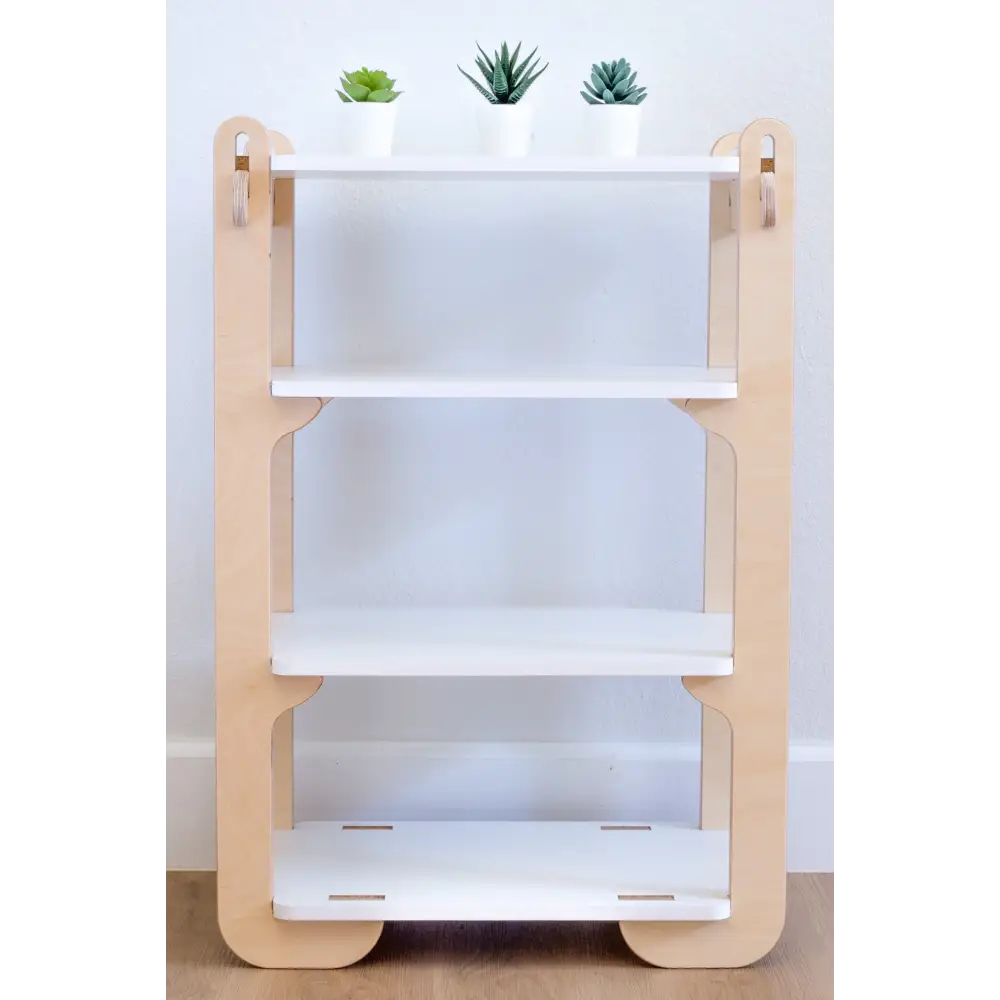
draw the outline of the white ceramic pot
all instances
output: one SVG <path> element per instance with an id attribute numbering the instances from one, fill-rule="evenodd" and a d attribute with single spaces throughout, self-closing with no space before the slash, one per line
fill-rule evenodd
<path id="1" fill-rule="evenodd" d="M 342 144 L 345 154 L 361 156 L 387 156 L 391 154 L 396 116 L 396 101 L 387 103 L 371 102 L 359 102 L 343 103 L 338 109 L 341 125 Z"/>
<path id="2" fill-rule="evenodd" d="M 520 103 L 510 105 L 488 105 L 478 107 L 478 125 L 481 151 L 484 155 L 507 157 L 524 157 L 528 152 L 532 136 L 533 115 L 531 106 Z"/>
<path id="3" fill-rule="evenodd" d="M 588 105 L 584 110 L 588 151 L 594 155 L 617 156 L 636 156 L 638 149 L 642 108 L 638 105 L 602 105 Z"/>

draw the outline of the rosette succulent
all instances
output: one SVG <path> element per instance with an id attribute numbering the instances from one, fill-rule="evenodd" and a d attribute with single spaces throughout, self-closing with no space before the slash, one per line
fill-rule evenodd
<path id="1" fill-rule="evenodd" d="M 368 70 L 366 66 L 352 73 L 344 72 L 340 82 L 344 91 L 336 90 L 340 98 L 344 103 L 363 102 L 387 103 L 395 100 L 403 92 L 392 89 L 396 81 L 392 79 L 382 70 Z"/>
<path id="2" fill-rule="evenodd" d="M 623 58 L 610 62 L 594 63 L 589 83 L 584 81 L 585 90 L 579 92 L 590 105 L 609 104 L 639 105 L 647 96 L 645 87 L 635 87 L 637 73 L 632 71 L 629 62 Z"/>
<path id="3" fill-rule="evenodd" d="M 521 45 L 520 41 L 511 54 L 505 41 L 500 50 L 496 51 L 492 60 L 477 42 L 480 54 L 476 58 L 476 63 L 487 84 L 486 88 L 476 79 L 459 66 L 460 71 L 491 104 L 515 104 L 521 99 L 532 84 L 547 69 L 548 63 L 535 73 L 540 58 L 531 63 L 538 46 L 523 61 L 517 63 Z"/>

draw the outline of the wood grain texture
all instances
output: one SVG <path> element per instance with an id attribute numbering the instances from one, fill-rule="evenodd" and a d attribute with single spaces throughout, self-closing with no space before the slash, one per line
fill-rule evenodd
<path id="1" fill-rule="evenodd" d="M 294 267 L 295 179 L 273 180 L 273 208 L 271 244 L 271 366 L 292 366 L 294 362 Z M 294 434 L 288 434 L 276 443 L 272 456 L 272 480 L 271 541 L 272 563 L 272 611 L 290 613 L 293 609 L 293 524 Z M 272 130 L 267 133 L 275 154 L 293 153 L 292 143 L 282 134 Z"/>
<path id="2" fill-rule="evenodd" d="M 270 283 L 272 212 L 270 181 L 270 138 L 260 122 L 241 116 L 222 123 L 215 136 L 214 277 L 215 305 L 215 538 L 216 774 L 219 923 L 227 944 L 245 960 L 266 967 L 333 968 L 355 961 L 371 949 L 382 929 L 379 922 L 292 924 L 276 921 L 271 911 L 271 831 L 273 819 L 272 730 L 276 718 L 313 695 L 321 683 L 317 678 L 276 677 L 271 670 L 271 455 L 277 441 L 308 423 L 321 409 L 317 399 L 273 399 L 270 394 Z M 237 229 L 231 219 L 231 179 L 235 138 L 240 132 L 247 134 L 250 169 L 248 226 Z"/>
<path id="3" fill-rule="evenodd" d="M 710 233 L 708 339 L 707 359 L 709 367 L 734 367 L 737 363 L 737 290 L 738 238 L 733 226 L 733 204 L 736 199 L 735 182 L 715 181 L 710 184 Z M 704 610 L 733 612 L 733 585 L 735 508 L 735 457 L 732 447 L 719 436 L 708 433 L 706 442 Z M 732 742 L 730 725 L 723 715 L 706 706 L 702 706 L 700 826 L 704 829 L 729 829 Z M 713 156 L 731 156 L 739 145 L 740 133 L 729 133 L 718 140 L 712 151 Z"/>
<path id="4" fill-rule="evenodd" d="M 738 236 L 733 224 L 732 203 L 736 196 L 735 181 L 713 181 L 710 185 L 710 245 L 709 268 L 708 341 L 707 361 L 710 368 L 728 368 L 737 366 L 738 303 L 737 268 Z M 736 152 L 740 139 L 740 133 L 729 133 L 718 140 L 712 150 L 712 156 L 728 156 Z"/>
<path id="5" fill-rule="evenodd" d="M 795 146 L 790 130 L 778 120 L 759 119 L 747 127 L 740 136 L 738 287 L 738 399 L 725 401 L 688 400 L 684 408 L 705 430 L 726 440 L 735 452 L 736 476 L 734 566 L 734 673 L 727 677 L 685 677 L 684 686 L 704 705 L 726 716 L 733 739 L 730 822 L 731 919 L 711 923 L 623 922 L 620 927 L 628 945 L 643 959 L 666 968 L 732 968 L 756 962 L 778 942 L 785 915 L 785 881 L 787 790 L 793 358 L 793 287 L 795 176 Z M 761 143 L 768 135 L 774 139 L 778 223 L 774 228 L 762 229 L 759 203 Z"/>
<path id="6" fill-rule="evenodd" d="M 233 118 L 219 127 L 215 148 L 216 709 L 217 713 L 218 919 L 225 941 L 246 961 L 269 968 L 332 969 L 360 960 L 377 942 L 383 926 L 379 922 L 296 923 L 275 921 L 271 909 L 271 825 L 275 816 L 272 731 L 276 719 L 312 695 L 320 684 L 317 678 L 276 676 L 271 669 L 272 552 L 274 447 L 280 440 L 309 422 L 321 408 L 320 399 L 271 397 L 272 242 L 274 238 L 269 137 L 263 126 L 249 118 Z M 623 922 L 620 927 L 628 947 L 651 964 L 677 968 L 732 968 L 756 962 L 779 941 L 785 916 L 785 836 L 787 757 L 789 568 L 792 386 L 792 267 L 795 149 L 789 130 L 778 121 L 760 119 L 740 135 L 737 284 L 739 399 L 689 398 L 683 408 L 733 451 L 736 473 L 732 586 L 735 673 L 728 677 L 685 677 L 685 687 L 707 708 L 724 716 L 731 726 L 731 919 L 711 923 Z M 235 134 L 248 135 L 249 207 L 247 227 L 235 228 L 230 210 Z M 778 225 L 772 229 L 760 228 L 760 147 L 767 134 L 774 138 Z M 285 265 L 277 282 L 286 303 L 278 312 L 291 330 L 289 273 Z M 279 726 L 280 740 L 290 749 L 288 730 Z M 289 818 L 289 806 L 279 802 L 277 815 Z M 706 177 L 732 176 L 711 166 Z"/>
<path id="7" fill-rule="evenodd" d="M 389 923 L 376 947 L 359 964 L 340 970 L 262 970 L 248 967 L 226 948 L 215 921 L 215 874 L 210 872 L 176 872 L 167 874 L 167 1000 L 318 1000 L 337 997 L 376 1000 L 603 1000 L 610 998 L 696 1000 L 833 1000 L 833 875 L 788 875 L 788 914 L 781 940 L 769 955 L 751 967 L 729 970 L 661 970 L 643 964 L 628 951 L 614 923 Z"/>
<path id="8" fill-rule="evenodd" d="M 295 179 L 273 180 L 273 199 L 271 245 L 271 364 L 290 366 L 294 364 L 294 273 Z M 272 612 L 292 612 L 294 607 L 293 565 L 294 513 L 294 434 L 287 434 L 274 445 L 271 461 L 271 536 Z M 294 821 L 294 736 L 293 711 L 289 710 L 275 721 L 272 738 L 274 824 L 276 829 L 290 829 Z M 270 129 L 267 134 L 275 154 L 290 154 L 294 151 L 291 142 L 281 133 Z"/>
<path id="9" fill-rule="evenodd" d="M 275 720 L 272 732 L 272 754 L 273 818 L 274 829 L 289 830 L 294 826 L 294 711 L 290 708 Z"/>

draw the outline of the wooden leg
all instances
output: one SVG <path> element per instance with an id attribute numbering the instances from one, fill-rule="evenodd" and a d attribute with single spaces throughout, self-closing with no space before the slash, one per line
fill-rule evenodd
<path id="1" fill-rule="evenodd" d="M 787 754 L 787 565 L 782 565 L 788 550 L 787 504 L 774 494 L 776 472 L 765 447 L 738 451 L 740 464 L 738 502 L 734 675 L 723 678 L 685 678 L 685 685 L 696 698 L 730 720 L 733 741 L 730 828 L 730 888 L 732 915 L 728 920 L 702 923 L 624 922 L 620 925 L 627 944 L 638 956 L 660 967 L 739 967 L 758 960 L 775 945 L 784 924 L 786 780 Z"/>
<path id="2" fill-rule="evenodd" d="M 290 709 L 278 717 L 272 729 L 272 752 L 271 763 L 273 779 L 273 828 L 283 830 L 292 829 L 294 824 L 294 712 Z"/>
<path id="3" fill-rule="evenodd" d="M 274 190 L 271 241 L 271 361 L 273 365 L 290 366 L 294 363 L 294 261 L 295 179 L 278 179 L 273 182 Z M 272 453 L 271 482 L 271 542 L 272 610 L 278 612 L 293 612 L 294 434 L 288 434 L 277 442 Z M 294 821 L 294 761 L 293 714 L 291 710 L 278 719 L 272 732 L 272 753 L 274 808 L 275 829 L 291 829 Z M 273 151 L 280 155 L 294 152 L 291 142 L 281 133 L 269 129 L 268 135 Z"/>
<path id="4" fill-rule="evenodd" d="M 707 830 L 723 830 L 729 828 L 731 776 L 732 733 L 728 720 L 718 712 L 702 705 L 700 828 Z"/>
<path id="5" fill-rule="evenodd" d="M 789 130 L 779 122 L 761 119 L 747 128 L 740 138 L 738 400 L 728 401 L 687 400 L 685 408 L 706 430 L 728 440 L 735 454 L 734 673 L 729 677 L 685 678 L 685 686 L 701 703 L 727 717 L 732 729 L 732 787 L 730 817 L 730 919 L 716 922 L 623 922 L 620 929 L 631 950 L 646 960 L 661 967 L 739 967 L 758 960 L 775 945 L 785 919 L 785 828 L 786 820 L 793 334 L 792 289 L 794 186 L 794 144 Z M 760 179 L 761 142 L 767 134 L 774 138 L 778 225 L 768 229 L 761 228 Z"/>
<path id="6" fill-rule="evenodd" d="M 221 933 L 234 952 L 250 964 L 273 968 L 334 968 L 355 962 L 372 949 L 381 932 L 381 922 L 310 923 L 275 920 L 272 911 L 272 735 L 276 720 L 317 691 L 320 678 L 276 677 L 270 669 L 272 453 L 278 440 L 309 422 L 320 410 L 320 400 L 271 398 L 269 390 L 271 204 L 268 136 L 260 124 L 246 117 L 224 122 L 215 136 L 215 417 L 216 439 L 215 504 L 218 908 Z M 249 224 L 235 227 L 232 217 L 232 180 L 235 137 L 240 133 L 248 134 L 250 166 Z"/>
<path id="7" fill-rule="evenodd" d="M 293 492 L 294 470 L 294 435 L 290 434 L 276 442 L 272 456 L 272 479 L 271 483 L 272 501 L 271 527 L 272 567 L 272 610 L 276 612 L 292 612 L 294 607 L 293 590 Z"/>
<path id="8" fill-rule="evenodd" d="M 723 181 L 710 184 L 709 228 L 710 233 L 708 328 L 708 363 L 710 367 L 735 367 L 737 363 L 737 288 L 738 240 L 733 221 L 732 202 L 735 196 L 734 182 Z M 706 437 L 705 553 L 704 611 L 732 612 L 735 511 L 735 456 L 728 442 L 709 432 Z M 728 720 L 710 708 L 702 706 L 700 826 L 704 829 L 728 829 L 730 808 L 732 738 Z M 718 139 L 711 155 L 728 156 L 736 152 L 740 139 L 740 133 L 730 133 Z"/>
<path id="9" fill-rule="evenodd" d="M 714 434 L 707 432 L 706 482 L 704 611 L 731 612 L 733 608 L 734 584 L 735 511 L 736 465 L 734 453 L 728 442 Z M 702 706 L 700 827 L 704 829 L 723 830 L 729 827 L 731 789 L 732 738 L 730 725 L 726 717 L 706 706 Z"/>

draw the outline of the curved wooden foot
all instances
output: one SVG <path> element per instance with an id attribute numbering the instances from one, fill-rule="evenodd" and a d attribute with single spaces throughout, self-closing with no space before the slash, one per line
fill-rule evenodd
<path id="1" fill-rule="evenodd" d="M 621 932 L 626 943 L 636 956 L 653 965 L 663 968 L 734 968 L 749 965 L 766 955 L 778 941 L 784 925 L 784 905 L 782 900 L 780 919 L 761 921 L 751 916 L 741 920 L 736 913 L 729 920 L 699 923 L 685 922 L 620 922 Z"/>
<path id="2" fill-rule="evenodd" d="M 786 675 L 773 669 L 782 665 L 770 657 L 768 646 L 758 649 L 745 639 L 741 646 L 746 652 L 733 675 L 719 678 L 684 677 L 684 686 L 695 698 L 727 719 L 732 729 L 732 792 L 729 816 L 731 916 L 727 920 L 708 922 L 621 922 L 623 938 L 637 956 L 654 965 L 666 968 L 725 968 L 749 965 L 764 956 L 778 941 L 785 921 L 785 804 L 787 733 L 784 701 L 767 694 L 769 672 L 771 685 L 782 686 Z"/>
<path id="3" fill-rule="evenodd" d="M 217 753 L 218 837 L 218 919 L 223 938 L 234 953 L 249 964 L 264 968 L 339 968 L 359 961 L 373 948 L 383 930 L 381 921 L 334 922 L 284 921 L 275 918 L 272 911 L 271 846 L 271 745 L 274 721 L 313 695 L 322 684 L 322 677 L 273 677 L 265 661 L 254 677 L 243 662 L 239 673 L 248 675 L 248 682 L 220 680 Z M 243 691 L 235 694 L 230 687 L 245 682 Z"/>
<path id="4" fill-rule="evenodd" d="M 260 908 L 236 918 L 219 913 L 219 922 L 224 940 L 234 953 L 249 964 L 262 968 L 296 968 L 333 969 L 348 966 L 364 958 L 377 943 L 383 928 L 383 922 L 292 922 L 275 920 L 268 908 Z"/>
<path id="5" fill-rule="evenodd" d="M 271 743 L 274 720 L 318 691 L 323 679 L 315 677 L 291 678 L 270 676 L 266 664 L 240 694 L 231 693 L 229 684 L 220 684 L 217 755 L 218 835 L 218 919 L 223 938 L 235 954 L 250 964 L 265 968 L 340 968 L 362 959 L 377 942 L 383 927 L 382 922 L 318 922 L 277 920 L 272 913 L 271 784 Z M 245 710 L 230 711 L 226 707 L 245 704 Z M 250 674 L 244 662 L 241 673 Z"/>

